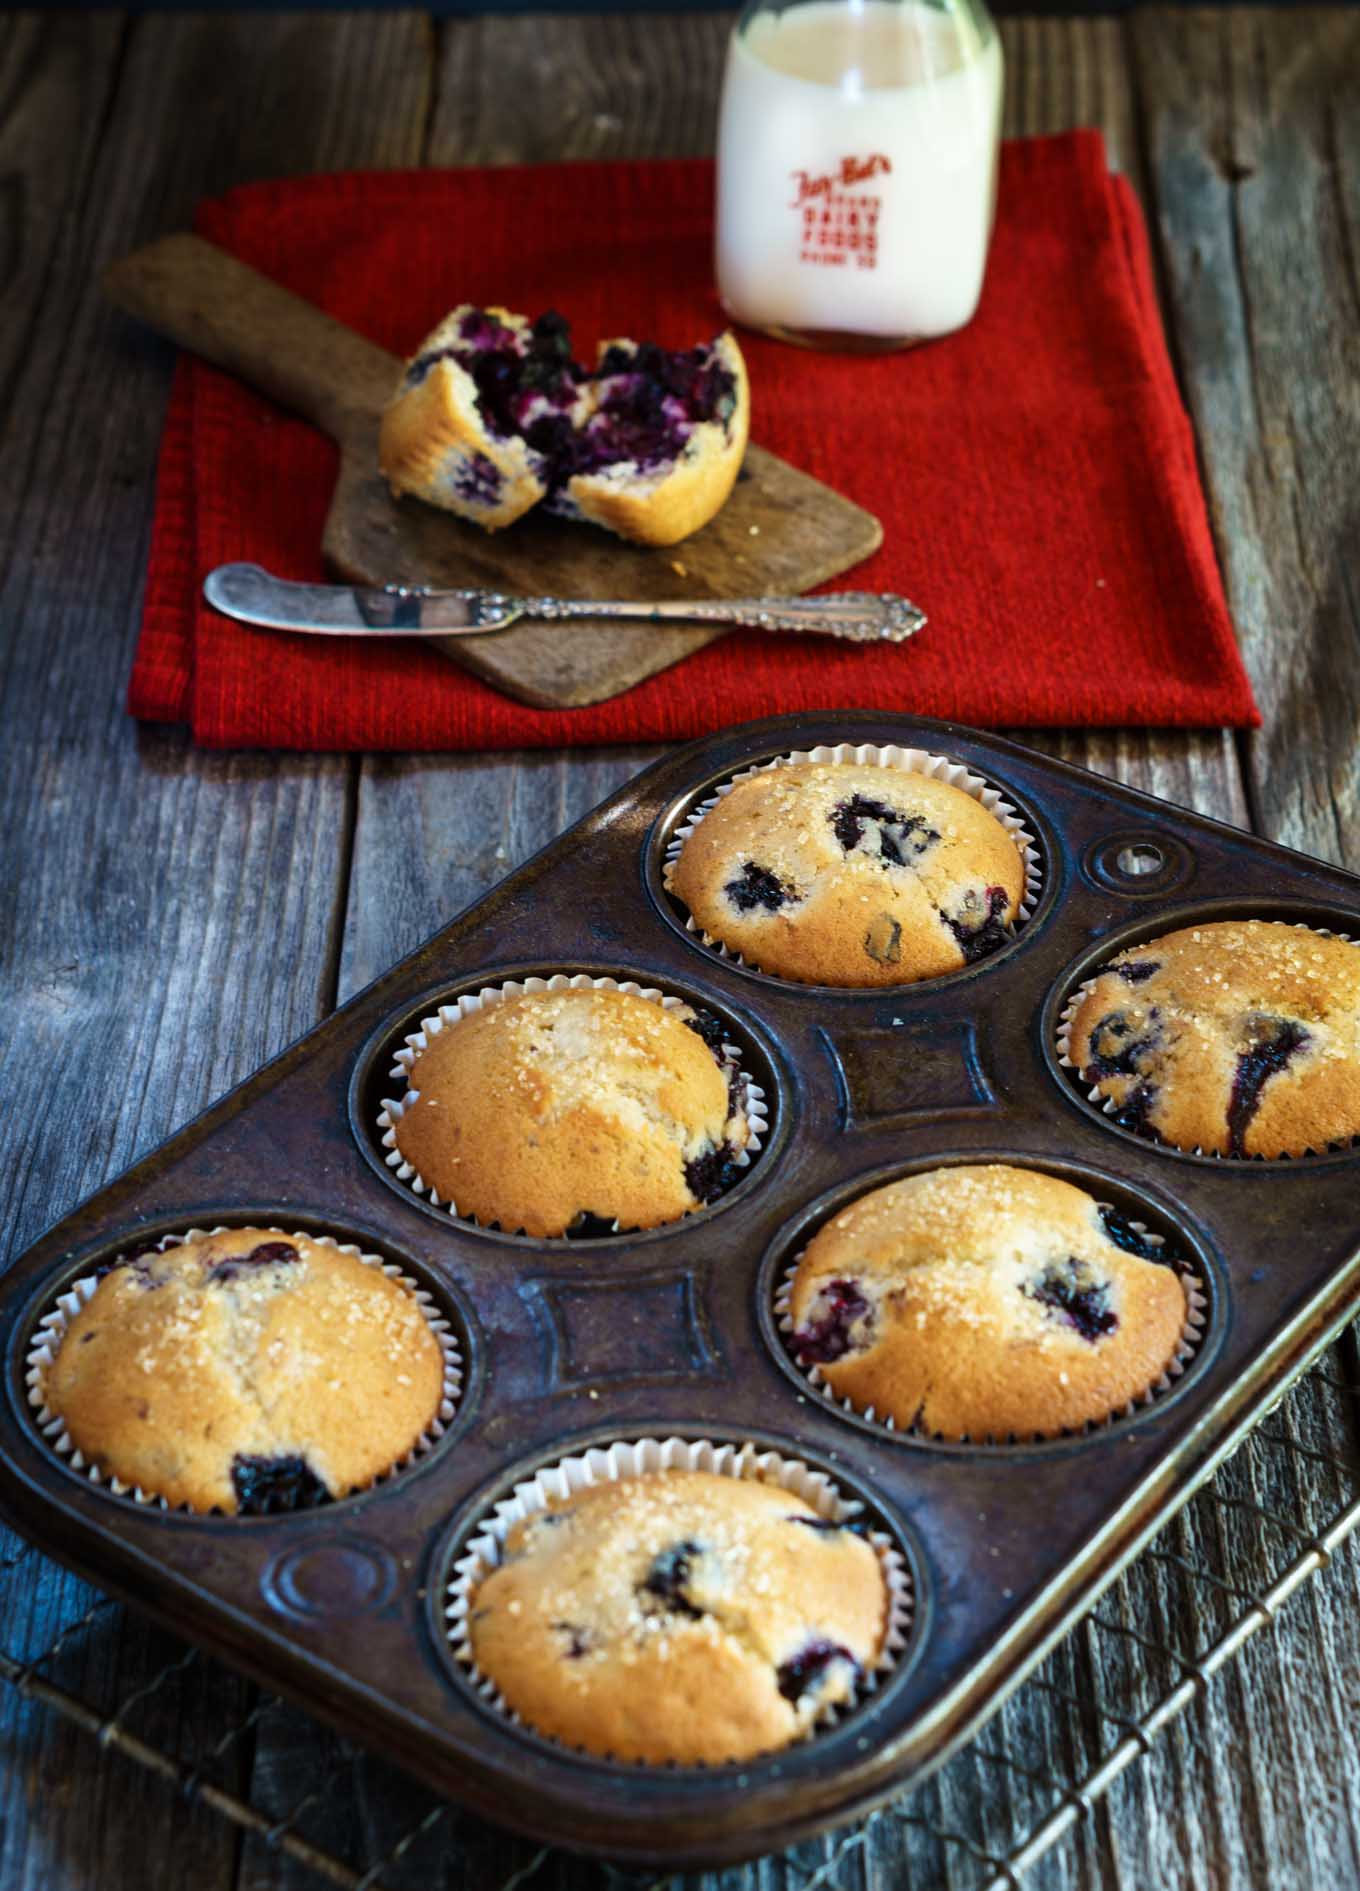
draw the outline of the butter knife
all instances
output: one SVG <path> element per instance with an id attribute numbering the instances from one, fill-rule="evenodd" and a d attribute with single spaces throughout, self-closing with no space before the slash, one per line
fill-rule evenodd
<path id="1" fill-rule="evenodd" d="M 478 636 L 498 632 L 523 619 L 611 618 L 659 623 L 671 621 L 725 624 L 778 632 L 816 632 L 859 643 L 902 642 L 923 627 L 927 620 L 908 600 L 894 595 L 850 592 L 809 597 L 625 601 L 508 596 L 497 592 L 390 585 L 378 587 L 309 584 L 279 579 L 253 563 L 233 563 L 216 567 L 204 582 L 204 594 L 213 608 L 246 623 L 296 632 L 346 636 Z"/>

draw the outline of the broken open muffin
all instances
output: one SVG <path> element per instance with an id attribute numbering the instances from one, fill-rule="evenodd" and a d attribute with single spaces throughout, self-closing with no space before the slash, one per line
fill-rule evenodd
<path id="1" fill-rule="evenodd" d="M 1175 1254 L 1071 1183 L 1004 1164 L 941 1168 L 871 1191 L 834 1217 L 807 1246 L 790 1288 L 791 1349 L 804 1367 L 816 1366 L 835 1395 L 886 1422 L 954 1440 L 1048 1436 L 1106 1419 L 1154 1387 L 1176 1357 L 1190 1313 L 1186 1289 Z"/>
<path id="2" fill-rule="evenodd" d="M 1294 1157 L 1360 1136 L 1360 949 L 1350 942 L 1282 922 L 1250 920 L 1210 923 L 1181 929 L 1119 954 L 1086 988 L 1071 1020 L 1067 1054 L 1085 1082 L 1113 1105 L 1111 1121 L 1177 1148 L 1237 1157 Z"/>
<path id="3" fill-rule="evenodd" d="M 1025 863 L 1020 849 L 1000 820 L 967 792 L 923 773 L 869 763 L 823 762 L 762 769 L 739 781 L 692 828 L 669 875 L 669 885 L 708 935 L 765 971 L 802 981 L 854 987 L 902 984 L 953 972 L 996 951 L 1011 937 L 1025 889 Z"/>
<path id="4" fill-rule="evenodd" d="M 445 1371 L 443 1350 L 412 1292 L 378 1267 L 332 1244 L 258 1228 L 241 1227 L 118 1257 L 66 1329 L 41 1383 L 44 1405 L 60 1418 L 75 1447 L 105 1475 L 174 1506 L 247 1515 L 302 1509 L 368 1486 L 412 1452 L 439 1414 Z"/>
<path id="5" fill-rule="evenodd" d="M 537 1731 L 597 1755 L 647 1763 L 716 1764 L 768 1752 L 801 1737 L 826 1708 L 847 1702 L 884 1647 L 888 1609 L 886 1580 L 873 1547 L 787 1490 L 746 1478 L 672 1469 L 598 1484 L 519 1521 L 507 1535 L 503 1561 L 474 1592 L 469 1622 L 472 1657 L 512 1710 Z"/>
<path id="6" fill-rule="evenodd" d="M 504 309 L 462 305 L 420 345 L 382 419 L 379 464 L 395 495 L 410 493 L 492 530 L 509 524 L 542 501 L 560 516 L 587 519 L 638 542 L 665 545 L 690 535 L 717 513 L 731 491 L 746 448 L 750 396 L 743 359 L 731 334 L 683 352 L 619 339 L 602 344 L 594 373 L 572 360 L 567 322 L 552 311 L 530 322 Z"/>
<path id="7" fill-rule="evenodd" d="M 409 1091 L 393 1121 L 393 1145 L 425 1186 L 456 1213 L 506 1231 L 548 1237 L 651 1228 L 677 1219 L 721 1195 L 737 1178 L 750 1137 L 747 1081 L 715 1015 L 609 988 L 588 986 L 510 996 L 455 1019 L 430 1035 L 408 1072 Z"/>

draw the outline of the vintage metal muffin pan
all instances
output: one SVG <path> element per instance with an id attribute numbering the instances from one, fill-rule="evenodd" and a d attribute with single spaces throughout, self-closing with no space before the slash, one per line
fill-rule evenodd
<path id="1" fill-rule="evenodd" d="M 748 724 L 680 750 L 637 778 L 350 1004 L 50 1231 L 11 1268 L 0 1291 L 7 1396 L 0 1402 L 0 1503 L 43 1548 L 493 1819 L 612 1858 L 670 1866 L 741 1858 L 781 1846 L 869 1806 L 932 1767 L 972 1730 L 1354 1311 L 1360 1295 L 1360 1149 L 1273 1163 L 1208 1160 L 1165 1150 L 1107 1123 L 1060 1066 L 1053 1044 L 1064 999 L 1097 959 L 1182 922 L 1252 914 L 1360 934 L 1360 879 L 996 739 L 951 725 L 851 712 Z M 452 1655 L 441 1616 L 452 1564 L 494 1504 L 536 1467 L 612 1440 L 670 1436 L 756 1444 L 824 1471 L 906 1555 L 916 1601 L 908 1648 L 874 1694 L 815 1738 L 760 1761 L 705 1770 L 618 1766 L 570 1752 L 511 1723 L 479 1697 Z M 130 1243 L 173 1230 L 254 1221 L 326 1232 L 394 1262 L 429 1289 L 452 1319 L 466 1370 L 455 1418 L 429 1453 L 370 1492 L 295 1516 L 199 1518 L 133 1502 L 87 1480 L 43 1441 L 28 1403 L 24 1363 L 34 1329 L 64 1288 Z M 1204 1284 L 1208 1323 L 1188 1369 L 1154 1404 L 1082 1436 L 1031 1444 L 953 1444 L 883 1431 L 823 1399 L 785 1355 L 772 1304 L 780 1272 L 820 1222 L 864 1188 L 938 1163 L 982 1159 L 1027 1162 L 1065 1176 L 1177 1242 Z M 457 991 L 558 970 L 637 980 L 704 1005 L 722 1016 L 771 1109 L 765 1147 L 727 1196 L 672 1227 L 626 1237 L 543 1241 L 470 1226 L 418 1196 L 389 1169 L 376 1124 L 395 1052 L 420 1019 Z M 1017 938 L 988 960 L 928 984 L 862 993 L 795 985 L 718 956 L 689 931 L 661 885 L 667 835 L 715 785 L 755 761 L 838 740 L 914 746 L 957 759 L 998 787 L 1021 812 L 1043 855 L 1043 895 Z"/>

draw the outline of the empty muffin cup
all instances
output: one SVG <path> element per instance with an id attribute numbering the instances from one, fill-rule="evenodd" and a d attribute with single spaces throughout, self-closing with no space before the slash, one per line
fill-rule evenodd
<path id="1" fill-rule="evenodd" d="M 756 1445 L 671 1438 L 613 1442 L 531 1472 L 480 1520 L 456 1552 L 445 1594 L 445 1627 L 454 1661 L 486 1707 L 560 1746 L 615 1764 L 704 1766 L 759 1757 L 827 1729 L 883 1684 L 907 1646 L 914 1607 L 907 1561 L 893 1534 L 861 1522 L 862 1505 L 808 1463 Z M 758 1504 L 724 1504 L 722 1480 L 761 1487 Z M 840 1617 L 865 1625 L 867 1604 L 872 1645 L 851 1653 Z M 826 1616 L 802 1618 L 808 1595 L 824 1585 L 824 1564 L 836 1570 L 824 1596 Z M 505 1663 L 500 1682 L 479 1665 L 478 1640 L 491 1661 Z M 563 1522 L 585 1534 L 583 1542 L 556 1533 Z M 719 1707 L 731 1724 L 716 1729 Z M 620 1504 L 606 1494 L 628 1488 Z"/>
<path id="2" fill-rule="evenodd" d="M 1012 939 L 1033 915 L 1042 892 L 1041 852 L 1018 809 L 988 780 L 950 758 L 896 745 L 840 744 L 793 752 L 737 772 L 692 807 L 667 841 L 662 866 L 662 886 L 684 912 L 686 929 L 709 949 L 763 975 L 850 989 L 880 989 L 944 977 L 993 955 Z M 811 915 L 818 939 L 809 930 L 795 968 L 765 961 L 753 942 L 724 941 L 696 917 L 680 888 L 679 866 L 686 845 L 735 788 L 783 769 L 829 764 L 882 772 L 882 791 L 856 791 L 831 811 L 833 830 L 845 860 L 860 863 L 855 885 L 841 888 L 829 907 L 824 889 L 802 916 Z M 943 870 L 941 848 L 968 847 L 943 816 L 894 809 L 889 803 L 893 773 L 919 776 L 974 800 L 1010 838 L 1019 857 L 1018 895 L 965 870 L 962 860 Z M 799 909 L 804 893 L 792 877 L 756 860 L 747 860 L 740 878 L 723 884 L 724 897 L 736 903 L 742 931 L 784 919 Z M 862 870 L 869 860 L 880 866 L 912 868 L 912 879 L 896 884 L 882 912 L 874 910 L 873 879 Z M 783 840 L 806 865 L 817 851 L 818 836 L 808 824 L 794 826 Z M 844 962 L 850 933 L 869 961 Z M 986 823 L 974 842 L 984 850 L 996 850 Z M 926 884 L 939 872 L 954 890 L 945 901 L 943 885 Z M 853 898 L 856 918 L 850 926 L 844 915 Z M 772 961 L 780 956 L 773 940 L 766 945 Z"/>
<path id="3" fill-rule="evenodd" d="M 116 1267 L 141 1265 L 149 1292 L 156 1289 L 154 1259 L 189 1244 L 247 1232 L 273 1237 L 273 1242 L 257 1243 L 253 1255 L 224 1258 L 220 1270 L 243 1276 L 262 1244 L 281 1250 L 268 1264 L 282 1264 L 292 1242 L 334 1252 L 374 1269 L 405 1290 L 438 1345 L 443 1368 L 433 1416 L 407 1449 L 365 1482 L 333 1495 L 299 1452 L 237 1455 L 231 1469 L 237 1516 L 261 1515 L 314 1508 L 385 1481 L 427 1454 L 452 1422 L 462 1386 L 463 1364 L 456 1334 L 433 1295 L 394 1263 L 331 1237 L 270 1227 L 237 1229 L 220 1226 L 168 1234 L 149 1244 L 132 1244 L 98 1271 L 71 1281 L 36 1325 L 25 1357 L 28 1398 L 37 1430 L 48 1447 L 91 1482 L 120 1499 L 200 1516 L 226 1505 L 185 1501 L 175 1502 L 113 1473 L 73 1441 L 66 1419 L 48 1403 L 47 1381 L 67 1333 L 91 1302 L 104 1278 Z M 193 1387 L 178 1365 L 194 1335 L 171 1324 L 165 1335 L 173 1378 L 162 1379 L 161 1389 L 171 1408 L 193 1405 Z M 111 1424 L 126 1424 L 131 1416 L 147 1418 L 116 1386 L 95 1386 L 94 1397 Z M 276 1335 L 270 1364 L 286 1365 L 288 1340 Z M 156 1389 L 154 1360 L 140 1359 L 149 1392 Z M 386 1334 L 391 1345 L 399 1338 L 389 1326 Z M 398 1375 L 403 1361 L 393 1358 L 392 1371 Z"/>
<path id="4" fill-rule="evenodd" d="M 382 1100 L 376 1124 L 387 1167 L 417 1195 L 467 1225 L 551 1240 L 607 1236 L 672 1224 L 731 1190 L 760 1152 L 769 1127 L 765 1092 L 746 1068 L 724 1021 L 698 1001 L 609 977 L 560 973 L 505 982 L 462 993 L 423 1019 L 396 1053 L 390 1075 L 407 1083 L 404 1095 Z M 599 1131 L 610 1167 L 596 1196 L 630 1197 L 634 1177 L 626 1162 L 634 1141 L 663 1159 L 673 1153 L 670 1143 L 681 1082 L 664 1089 L 665 1076 L 640 1068 L 611 1090 L 597 1044 L 573 1041 L 564 1048 L 565 1069 L 552 1076 L 549 1063 L 533 1070 L 520 1063 L 496 1068 L 495 1079 L 509 1094 L 492 1127 L 505 1149 L 491 1164 L 495 1192 L 511 1196 L 510 1164 L 532 1145 L 534 1177 L 511 1210 L 479 1214 L 457 1185 L 440 1187 L 400 1146 L 403 1122 L 422 1098 L 411 1080 L 421 1058 L 447 1029 L 530 995 L 613 992 L 656 1006 L 687 1025 L 707 1048 L 713 1064 L 701 1063 L 707 1084 L 714 1064 L 727 1083 L 721 1136 L 650 1167 L 648 1184 L 662 1201 L 631 1217 L 575 1195 L 590 1193 L 590 1178 L 582 1166 L 579 1143 L 553 1152 L 541 1125 L 551 1114 L 555 1083 L 562 1084 L 568 1123 L 580 1117 Z M 479 1159 L 446 1103 L 430 1090 L 426 1098 L 426 1131 L 448 1139 L 442 1158 L 451 1167 Z M 523 1114 L 525 1151 L 510 1142 L 516 1112 Z M 655 1060 L 621 1038 L 620 1047 L 650 1068 Z M 653 1088 L 638 1096 L 632 1077 Z M 531 1189 L 545 1194 L 540 1204 L 526 1199 Z M 566 1196 L 572 1197 L 570 1215 L 560 1209 Z M 691 1042 L 686 1036 L 684 1055 L 693 1061 Z"/>

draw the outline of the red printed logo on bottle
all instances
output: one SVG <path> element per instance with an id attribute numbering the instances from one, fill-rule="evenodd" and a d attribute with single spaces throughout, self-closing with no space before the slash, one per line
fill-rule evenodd
<path id="1" fill-rule="evenodd" d="M 793 206 L 800 213 L 800 261 L 821 267 L 875 269 L 878 252 L 878 225 L 883 202 L 879 194 L 853 189 L 877 176 L 891 172 L 891 161 L 885 154 L 877 153 L 861 158 L 851 156 L 842 158 L 836 170 L 818 175 L 800 170 L 792 173 L 798 189 Z"/>

